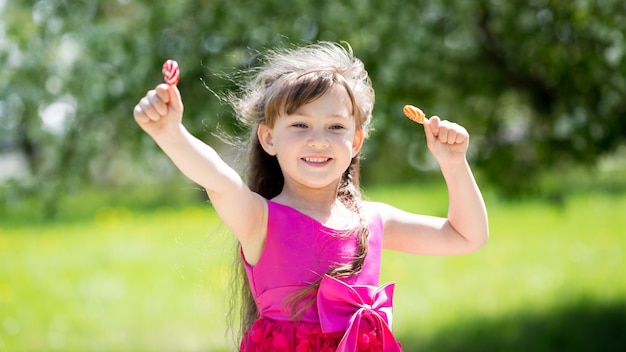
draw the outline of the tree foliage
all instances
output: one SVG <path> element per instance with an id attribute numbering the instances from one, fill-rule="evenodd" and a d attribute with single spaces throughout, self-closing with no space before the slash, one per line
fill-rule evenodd
<path id="1" fill-rule="evenodd" d="M 145 91 L 160 81 L 160 66 L 166 58 L 175 58 L 183 70 L 180 86 L 185 104 L 185 123 L 192 132 L 207 140 L 218 125 L 233 128 L 228 106 L 210 92 L 232 89 L 234 84 L 221 74 L 255 65 L 256 53 L 274 47 L 323 40 L 348 42 L 367 67 L 376 89 L 375 130 L 367 146 L 364 176 L 369 181 L 409 179 L 428 167 L 423 136 L 402 115 L 402 105 L 412 103 L 425 111 L 466 125 L 472 136 L 471 160 L 485 177 L 510 195 L 532 191 L 532 181 L 540 172 L 579 163 L 593 165 L 600 156 L 623 144 L 626 134 L 626 66 L 624 59 L 626 24 L 626 5 L 623 1 L 491 0 L 466 1 L 334 0 L 307 1 L 179 0 L 160 2 L 145 0 L 45 0 L 4 2 L 0 32 L 0 58 L 5 63 L 0 70 L 0 146 L 16 146 L 27 155 L 33 176 L 27 186 L 47 192 L 53 201 L 66 187 L 97 178 L 116 180 L 123 172 L 116 166 L 124 159 L 129 166 L 146 158 L 155 148 L 132 122 L 132 108 Z"/>

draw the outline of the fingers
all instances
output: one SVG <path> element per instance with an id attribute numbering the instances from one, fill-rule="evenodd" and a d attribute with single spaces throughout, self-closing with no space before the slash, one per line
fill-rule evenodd
<path id="1" fill-rule="evenodd" d="M 142 109 L 140 106 L 140 104 L 137 104 L 134 108 L 133 113 L 135 120 L 140 123 L 146 123 L 150 121 L 150 118 L 146 115 L 144 114 Z"/>
<path id="2" fill-rule="evenodd" d="M 178 100 L 176 106 L 179 110 L 182 105 L 180 101 L 180 94 L 176 88 L 176 93 L 170 93 L 171 88 L 165 84 L 161 84 L 149 91 L 139 102 L 134 109 L 134 114 L 135 118 L 138 122 L 145 123 L 152 121 L 157 121 L 166 116 L 169 112 L 170 106 L 168 105 L 171 100 L 171 95 L 177 96 Z"/>
<path id="3" fill-rule="evenodd" d="M 179 112 L 183 112 L 183 107 L 181 94 L 177 86 L 175 85 L 169 85 L 164 93 L 168 95 L 168 100 L 170 103 L 171 108 Z"/>
<path id="4" fill-rule="evenodd" d="M 427 142 L 428 145 L 432 145 L 436 139 L 436 135 L 433 128 L 437 128 L 438 122 L 438 117 L 434 116 L 429 119 L 424 119 L 424 124 L 423 122 L 424 130 Z"/>
<path id="5" fill-rule="evenodd" d="M 435 141 L 435 139 L 444 144 L 461 144 L 466 142 L 469 137 L 467 130 L 463 127 L 455 123 L 446 120 L 442 120 L 437 116 L 433 116 L 424 124 L 427 140 L 430 144 Z"/>

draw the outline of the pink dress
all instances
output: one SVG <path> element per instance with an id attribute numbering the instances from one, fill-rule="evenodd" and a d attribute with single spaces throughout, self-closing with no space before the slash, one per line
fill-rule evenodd
<path id="1" fill-rule="evenodd" d="M 263 252 L 257 264 L 253 267 L 244 261 L 250 285 L 259 313 L 258 319 L 245 333 L 239 350 L 245 352 L 268 351 L 294 351 L 299 352 L 322 351 L 401 351 L 401 347 L 391 332 L 391 311 L 393 283 L 378 287 L 379 281 L 383 231 L 380 216 L 372 211 L 369 223 L 370 236 L 368 252 L 362 271 L 358 275 L 345 279 L 336 279 L 325 274 L 331 266 L 339 262 L 343 263 L 351 261 L 357 249 L 356 235 L 326 227 L 316 220 L 288 206 L 268 201 L 268 232 Z M 321 278 L 320 287 L 311 292 L 313 302 L 297 319 L 293 319 L 291 298 Z"/>

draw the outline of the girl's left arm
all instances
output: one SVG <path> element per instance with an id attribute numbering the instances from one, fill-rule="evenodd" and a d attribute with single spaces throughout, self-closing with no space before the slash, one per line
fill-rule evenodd
<path id="1" fill-rule="evenodd" d="M 384 247 L 390 249 L 417 254 L 434 255 L 460 254 L 475 251 L 485 244 L 489 235 L 487 211 L 484 201 L 466 158 L 466 154 L 469 144 L 469 135 L 463 126 L 447 121 L 442 121 L 436 116 L 424 122 L 424 128 L 429 149 L 439 164 L 448 188 L 449 205 L 447 218 L 442 218 L 408 213 L 388 205 L 378 204 L 385 226 Z"/>

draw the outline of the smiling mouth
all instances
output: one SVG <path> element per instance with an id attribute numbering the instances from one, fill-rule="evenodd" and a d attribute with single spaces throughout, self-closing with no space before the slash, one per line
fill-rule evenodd
<path id="1" fill-rule="evenodd" d="M 316 157 L 308 158 L 304 157 L 306 158 L 301 158 L 305 161 L 309 163 L 325 163 L 331 160 L 331 158 L 326 158 Z"/>

